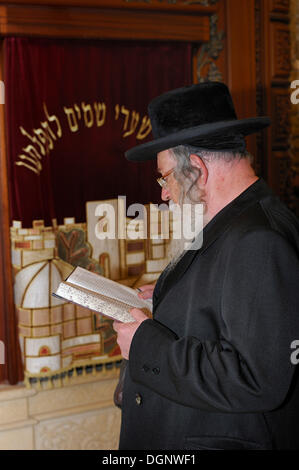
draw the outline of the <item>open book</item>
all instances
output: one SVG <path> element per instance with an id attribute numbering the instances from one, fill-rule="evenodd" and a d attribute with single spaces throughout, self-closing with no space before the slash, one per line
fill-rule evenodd
<path id="1" fill-rule="evenodd" d="M 51 295 L 72 302 L 104 315 L 108 317 L 125 323 L 136 321 L 130 314 L 129 310 L 135 307 L 141 309 L 150 315 L 152 308 L 152 304 L 150 300 L 139 299 L 137 291 L 127 286 L 118 283 L 114 281 L 80 267 L 76 267 L 70 275 L 65 281 L 60 283 L 56 292 Z"/>

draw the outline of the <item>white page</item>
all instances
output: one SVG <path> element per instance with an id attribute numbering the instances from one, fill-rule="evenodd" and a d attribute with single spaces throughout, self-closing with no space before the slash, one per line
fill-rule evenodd
<path id="1" fill-rule="evenodd" d="M 133 289 L 127 286 L 117 283 L 96 273 L 91 272 L 78 266 L 65 281 L 80 286 L 89 290 L 120 301 L 138 308 L 147 308 L 152 312 L 152 303 L 146 300 L 140 299 L 137 292 Z"/>
<path id="2" fill-rule="evenodd" d="M 54 295 L 82 306 L 89 309 L 107 316 L 112 319 L 115 319 L 122 322 L 132 322 L 136 320 L 129 314 L 129 306 L 124 309 L 124 304 L 110 298 L 108 299 L 99 294 L 88 291 L 85 291 L 83 287 L 76 286 L 62 282 L 61 282 L 55 294 Z"/>

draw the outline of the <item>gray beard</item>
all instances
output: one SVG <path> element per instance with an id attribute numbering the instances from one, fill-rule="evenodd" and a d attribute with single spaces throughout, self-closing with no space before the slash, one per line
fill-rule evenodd
<path id="1" fill-rule="evenodd" d="M 183 229 L 181 235 L 179 239 L 171 238 L 168 245 L 167 250 L 167 256 L 169 263 L 166 270 L 173 270 L 174 268 L 186 252 L 188 250 L 188 246 L 192 244 L 192 240 L 184 237 L 184 231 Z M 204 213 L 206 210 L 206 205 L 204 201 L 205 193 L 197 188 L 193 197 L 195 197 L 195 201 L 188 196 L 187 196 L 190 185 L 190 181 L 184 178 L 180 181 L 181 190 L 179 200 L 179 205 L 182 209 L 184 204 L 189 204 L 194 207 L 197 204 L 204 204 Z M 195 208 L 191 206 L 191 226 L 194 231 L 194 236 L 199 233 L 201 229 L 198 225 L 195 230 Z M 183 227 L 183 220 L 181 220 L 181 227 Z M 171 209 L 171 203 L 170 205 L 170 211 Z M 181 215 L 183 212 L 181 210 Z"/>
<path id="2" fill-rule="evenodd" d="M 184 237 L 182 232 L 180 239 L 171 238 L 167 247 L 167 258 L 169 263 L 166 269 L 170 271 L 174 269 L 174 268 L 183 256 L 188 248 L 191 243 L 191 240 Z M 181 208 L 183 204 L 191 204 L 193 207 L 196 203 L 192 201 L 185 197 L 183 201 L 179 204 Z M 195 214 L 193 209 L 191 212 L 191 224 L 194 228 L 195 220 Z M 181 223 L 182 225 L 182 220 Z"/>
<path id="3" fill-rule="evenodd" d="M 167 258 L 169 261 L 169 265 L 168 263 L 167 269 L 172 270 L 176 265 L 182 257 L 184 253 L 186 240 L 182 239 L 171 239 L 169 243 L 167 249 Z"/>

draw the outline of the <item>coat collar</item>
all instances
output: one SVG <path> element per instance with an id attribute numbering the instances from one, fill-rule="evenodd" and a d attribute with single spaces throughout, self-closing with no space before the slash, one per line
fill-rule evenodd
<path id="1" fill-rule="evenodd" d="M 166 294 L 180 279 L 196 257 L 200 255 L 231 226 L 232 220 L 239 216 L 244 210 L 264 197 L 273 194 L 271 190 L 261 177 L 243 192 L 216 214 L 213 218 L 204 228 L 202 234 L 202 246 L 197 250 L 187 250 L 174 268 L 168 272 L 167 267 L 163 272 L 157 282 L 154 294 L 154 311 Z"/>

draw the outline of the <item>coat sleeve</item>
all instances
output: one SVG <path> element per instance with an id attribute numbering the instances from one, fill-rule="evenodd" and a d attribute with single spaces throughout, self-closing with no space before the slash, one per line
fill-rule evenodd
<path id="1" fill-rule="evenodd" d="M 142 323 L 133 337 L 129 359 L 130 374 L 133 380 L 142 384 L 157 393 L 177 403 L 209 411 L 240 412 L 268 411 L 276 408 L 286 399 L 296 367 L 291 362 L 291 342 L 299 338 L 299 263 L 297 253 L 284 237 L 274 231 L 261 229 L 243 234 L 238 240 L 226 257 L 226 263 L 221 300 L 220 313 L 222 326 L 218 341 L 201 341 L 199 332 L 194 332 L 194 336 L 179 337 L 172 331 L 157 321 L 148 319 Z"/>

